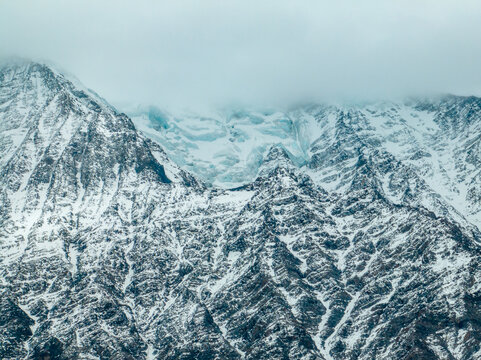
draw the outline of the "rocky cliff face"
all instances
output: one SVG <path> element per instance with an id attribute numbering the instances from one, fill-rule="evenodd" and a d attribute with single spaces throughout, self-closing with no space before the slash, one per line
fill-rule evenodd
<path id="1" fill-rule="evenodd" d="M 118 112 L 98 96 L 46 65 L 27 62 L 4 65 L 0 71 L 0 353 L 2 359 L 425 359 L 481 359 L 481 236 L 479 231 L 480 197 L 481 100 L 474 98 L 415 99 L 409 103 L 354 107 L 312 106 L 289 112 L 290 120 L 309 124 L 312 140 L 304 141 L 305 161 L 301 164 L 285 144 L 267 146 L 254 179 L 235 189 L 209 187 L 171 161 L 160 145 L 138 132 L 129 117 Z"/>

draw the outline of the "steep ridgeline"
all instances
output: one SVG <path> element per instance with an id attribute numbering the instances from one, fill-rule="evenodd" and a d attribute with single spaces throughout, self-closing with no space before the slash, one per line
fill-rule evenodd
<path id="1" fill-rule="evenodd" d="M 418 101 L 408 106 L 434 120 L 431 133 L 416 130 L 416 120 L 405 121 L 400 107 L 348 108 L 313 106 L 290 113 L 317 131 L 305 149 L 306 160 L 303 165 L 283 146 L 268 146 L 254 180 L 232 190 L 208 187 L 172 162 L 158 144 L 138 133 L 130 120 L 92 92 L 42 63 L 18 62 L 0 68 L 0 359 L 436 359 L 481 359 L 481 236 L 475 222 L 479 213 L 480 99 L 448 98 L 437 101 Z M 463 185 L 439 194 L 456 181 Z M 441 157 L 447 153 L 456 161 Z"/>

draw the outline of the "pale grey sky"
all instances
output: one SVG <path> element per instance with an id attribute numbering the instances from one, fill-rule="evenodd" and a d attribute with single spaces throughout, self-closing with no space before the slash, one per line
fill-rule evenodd
<path id="1" fill-rule="evenodd" d="M 331 0 L 327 1 L 297 0 L 244 0 L 240 1 L 188 0 L 161 1 L 157 0 L 108 1 L 96 0 L 0 0 L 0 54 L 51 60 L 74 74 L 85 84 L 112 102 L 131 102 L 152 103 L 162 106 L 195 106 L 199 104 L 222 104 L 231 101 L 264 104 L 300 100 L 347 99 L 364 100 L 439 92 L 481 95 L 481 1 L 477 0 Z"/>

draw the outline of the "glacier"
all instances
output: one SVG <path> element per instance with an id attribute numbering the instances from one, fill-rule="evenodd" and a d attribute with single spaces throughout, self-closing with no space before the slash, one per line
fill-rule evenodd
<path id="1" fill-rule="evenodd" d="M 154 106 L 125 106 L 120 109 L 130 116 L 137 128 L 150 138 L 158 143 L 177 164 L 195 174 L 209 185 L 225 188 L 241 186 L 254 179 L 266 153 L 271 146 L 278 145 L 290 152 L 293 161 L 300 166 L 308 161 L 308 148 L 315 134 L 308 133 L 311 119 L 291 116 L 281 111 L 256 111 L 232 110 L 212 111 L 205 115 L 184 112 L 174 113 L 161 110 Z"/>

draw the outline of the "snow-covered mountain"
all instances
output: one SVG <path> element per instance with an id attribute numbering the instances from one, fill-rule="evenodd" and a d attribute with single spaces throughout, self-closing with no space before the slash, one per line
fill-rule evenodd
<path id="1" fill-rule="evenodd" d="M 405 166 L 416 172 L 433 190 L 458 211 L 475 223 L 481 224 L 481 159 L 481 99 L 473 97 L 444 96 L 430 99 L 409 99 L 400 103 L 384 102 L 355 105 L 311 105 L 294 108 L 287 111 L 218 111 L 203 115 L 188 113 L 175 115 L 155 107 L 131 106 L 124 109 L 141 132 L 162 146 L 170 158 L 183 168 L 191 172 L 208 184 L 225 188 L 237 187 L 252 182 L 256 176 L 268 149 L 272 146 L 281 146 L 286 149 L 297 166 L 306 169 L 316 180 L 320 175 L 309 171 L 313 164 L 326 149 L 345 139 L 335 134 L 341 127 L 354 131 L 359 143 L 355 146 L 369 147 L 392 155 Z M 322 169 L 319 184 L 332 190 L 339 190 L 339 176 L 322 176 L 327 169 Z"/>
<path id="2" fill-rule="evenodd" d="M 480 231 L 481 99 L 449 96 L 435 99 L 413 99 L 407 102 L 349 106 L 308 105 L 286 112 L 236 112 L 208 117 L 170 115 L 154 109 L 136 111 L 132 120 L 89 90 L 50 67 L 33 62 L 16 62 L 0 67 L 0 358 L 7 359 L 481 359 L 481 235 Z"/>

